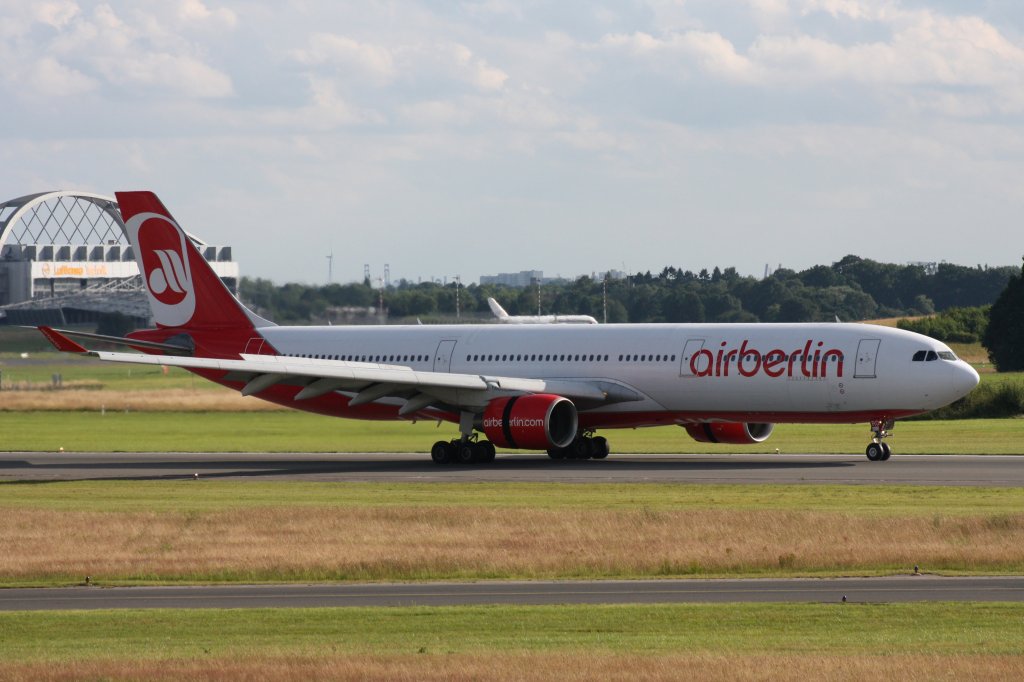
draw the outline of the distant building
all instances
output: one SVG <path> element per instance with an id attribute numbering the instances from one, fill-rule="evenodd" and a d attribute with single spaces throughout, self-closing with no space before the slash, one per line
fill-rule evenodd
<path id="1" fill-rule="evenodd" d="M 611 280 L 624 280 L 628 278 L 628 273 L 615 269 L 611 269 L 605 272 L 599 272 L 591 276 L 596 281 L 601 281 L 606 279 Z"/>
<path id="2" fill-rule="evenodd" d="M 923 268 L 926 275 L 934 275 L 938 273 L 939 262 L 929 262 L 923 261 L 921 262 L 912 262 L 906 263 L 910 266 L 917 266 Z"/>
<path id="3" fill-rule="evenodd" d="M 565 284 L 573 281 L 562 276 L 550 277 L 545 277 L 543 271 L 532 270 L 515 273 L 500 273 L 496 275 L 481 275 L 479 285 L 498 285 L 516 288 L 525 288 L 538 283 L 542 285 L 551 284 Z M 608 274 L 609 280 L 626 279 L 628 274 L 612 269 Z M 592 273 L 591 277 L 599 281 L 604 278 L 605 273 L 599 273 L 595 277 Z"/>
<path id="4" fill-rule="evenodd" d="M 145 322 L 151 315 L 132 247 L 128 241 L 118 206 L 114 198 L 79 191 L 54 191 L 25 196 L 0 203 L 0 320 L 14 324 L 60 324 L 97 321 L 99 314 L 118 312 Z M 190 233 L 189 238 L 233 293 L 237 290 L 239 267 L 233 260 L 231 246 L 211 246 Z"/>
<path id="5" fill-rule="evenodd" d="M 497 275 L 482 275 L 480 278 L 480 285 L 502 285 L 512 287 L 523 288 L 531 286 L 536 282 L 544 282 L 543 271 L 523 271 L 516 273 L 501 273 Z"/>

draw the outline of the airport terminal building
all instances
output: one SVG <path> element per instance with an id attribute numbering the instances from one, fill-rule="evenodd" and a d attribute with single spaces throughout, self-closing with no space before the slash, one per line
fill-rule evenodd
<path id="1" fill-rule="evenodd" d="M 135 318 L 140 326 L 148 326 L 150 312 L 133 250 L 128 240 L 116 200 L 112 197 L 77 191 L 51 191 L 21 197 L 0 203 L 0 324 L 57 325 L 94 322 L 104 313 L 119 313 Z M 231 291 L 236 294 L 239 275 L 239 265 L 233 260 L 231 246 L 210 246 L 190 232 L 189 237 Z"/>

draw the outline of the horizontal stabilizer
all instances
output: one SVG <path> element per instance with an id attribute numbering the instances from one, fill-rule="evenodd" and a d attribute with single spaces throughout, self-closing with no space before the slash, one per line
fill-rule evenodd
<path id="1" fill-rule="evenodd" d="M 59 330 L 45 326 L 41 326 L 37 328 L 59 351 L 66 352 L 86 353 L 90 351 L 69 338 L 71 336 L 109 343 L 113 344 L 167 351 L 179 355 L 189 355 L 193 354 L 193 348 L 181 345 L 146 341 L 125 337 L 120 337 L 68 330 Z"/>
<path id="2" fill-rule="evenodd" d="M 87 349 L 66 336 L 64 330 L 58 330 L 45 326 L 41 326 L 37 328 L 57 350 L 62 352 L 83 353 L 88 353 Z"/>

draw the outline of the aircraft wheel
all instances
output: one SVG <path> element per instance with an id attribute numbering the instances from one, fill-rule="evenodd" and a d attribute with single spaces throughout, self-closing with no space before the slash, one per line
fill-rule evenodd
<path id="1" fill-rule="evenodd" d="M 432 446 L 431 453 L 431 457 L 435 464 L 441 465 L 445 465 L 450 463 L 452 459 L 452 455 L 450 443 L 443 441 L 438 441 Z"/>
<path id="2" fill-rule="evenodd" d="M 468 465 L 477 461 L 477 449 L 473 443 L 467 442 L 454 443 L 455 455 L 457 463 L 463 465 Z"/>
<path id="3" fill-rule="evenodd" d="M 601 436 L 593 437 L 593 444 L 594 454 L 591 456 L 595 459 L 602 459 L 607 458 L 610 453 L 610 446 L 607 439 Z"/>
<path id="4" fill-rule="evenodd" d="M 481 454 L 479 461 L 483 463 L 489 463 L 495 461 L 496 453 L 495 446 L 489 441 L 484 441 L 478 444 L 481 449 Z"/>
<path id="5" fill-rule="evenodd" d="M 868 445 L 866 449 L 866 455 L 869 461 L 882 461 L 884 457 L 884 452 L 882 444 L 873 442 Z"/>
<path id="6" fill-rule="evenodd" d="M 550 448 L 547 452 L 549 457 L 554 460 L 560 460 L 566 458 L 566 453 L 565 449 L 561 448 Z"/>
<path id="7" fill-rule="evenodd" d="M 579 437 L 570 446 L 573 454 L 573 458 L 578 459 L 589 459 L 592 455 L 593 451 L 591 439 L 586 437 Z"/>
<path id="8" fill-rule="evenodd" d="M 883 452 L 881 459 L 881 461 L 886 461 L 890 459 L 892 453 L 891 448 L 887 443 L 883 442 L 881 444 Z"/>

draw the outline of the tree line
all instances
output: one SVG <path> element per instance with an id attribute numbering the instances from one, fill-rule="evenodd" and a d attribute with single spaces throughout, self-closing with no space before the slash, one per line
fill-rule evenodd
<path id="1" fill-rule="evenodd" d="M 458 317 L 475 320 L 491 316 L 485 299 L 495 297 L 512 315 L 551 314 L 588 314 L 606 322 L 780 322 L 845 321 L 933 314 L 938 311 L 992 304 L 1020 269 L 1013 267 L 972 267 L 943 263 L 934 268 L 884 263 L 851 255 L 829 265 L 819 265 L 800 271 L 780 269 L 763 278 L 739 275 L 735 268 L 689 271 L 670 266 L 656 274 L 646 271 L 621 280 L 600 281 L 585 276 L 575 280 L 523 288 L 488 285 L 400 281 L 382 291 L 365 282 L 317 286 L 294 283 L 279 285 L 264 279 L 241 278 L 238 295 L 261 314 L 280 323 L 305 323 L 329 320 L 333 311 L 348 308 L 378 308 L 382 301 L 388 321 L 453 321 Z"/>

